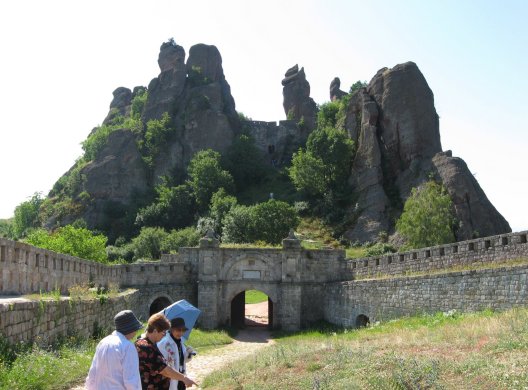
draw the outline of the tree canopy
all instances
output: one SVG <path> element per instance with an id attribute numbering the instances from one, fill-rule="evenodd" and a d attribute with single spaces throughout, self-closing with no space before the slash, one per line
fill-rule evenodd
<path id="1" fill-rule="evenodd" d="M 396 229 L 407 241 L 409 246 L 413 248 L 418 248 L 431 246 L 453 242 L 455 241 L 454 228 L 456 221 L 453 211 L 453 205 L 450 197 L 446 190 L 440 184 L 430 181 L 417 188 L 413 188 L 410 196 L 405 203 L 403 212 L 398 220 L 396 224 Z"/>

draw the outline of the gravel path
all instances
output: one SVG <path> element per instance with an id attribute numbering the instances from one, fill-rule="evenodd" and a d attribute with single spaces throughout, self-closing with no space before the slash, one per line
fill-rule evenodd
<path id="1" fill-rule="evenodd" d="M 234 342 L 230 344 L 212 351 L 203 356 L 198 355 L 187 365 L 187 375 L 200 384 L 206 376 L 212 372 L 220 369 L 232 361 L 251 355 L 260 349 L 269 346 L 274 342 L 270 337 L 270 333 L 265 327 L 249 327 L 238 332 L 237 336 L 234 338 Z M 190 389 L 197 389 L 195 387 Z"/>

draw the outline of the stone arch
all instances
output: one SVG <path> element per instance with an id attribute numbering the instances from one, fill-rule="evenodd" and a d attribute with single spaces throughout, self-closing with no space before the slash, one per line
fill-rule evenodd
<path id="1" fill-rule="evenodd" d="M 163 294 L 159 294 L 154 298 L 149 300 L 148 311 L 149 317 L 154 314 L 159 312 L 169 305 L 173 303 L 173 300 L 167 295 Z"/>
<path id="2" fill-rule="evenodd" d="M 371 322 L 370 321 L 369 317 L 364 314 L 360 314 L 356 317 L 355 324 L 357 328 L 359 328 L 369 326 L 367 325 Z"/>
<path id="3" fill-rule="evenodd" d="M 226 303 L 226 311 L 225 315 L 229 320 L 225 323 L 235 327 L 240 327 L 244 326 L 245 318 L 245 302 L 243 293 L 249 290 L 257 290 L 265 293 L 268 297 L 268 326 L 270 329 L 280 327 L 278 311 L 279 305 L 279 298 L 280 292 L 276 286 L 271 286 L 263 285 L 260 283 L 246 283 L 236 288 L 232 289 L 231 292 L 228 292 Z"/>

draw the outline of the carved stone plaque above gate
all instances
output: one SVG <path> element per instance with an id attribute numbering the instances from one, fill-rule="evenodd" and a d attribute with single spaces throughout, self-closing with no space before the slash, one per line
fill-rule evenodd
<path id="1" fill-rule="evenodd" d="M 260 280 L 261 278 L 261 271 L 257 270 L 244 270 L 243 273 L 243 279 L 255 279 Z"/>

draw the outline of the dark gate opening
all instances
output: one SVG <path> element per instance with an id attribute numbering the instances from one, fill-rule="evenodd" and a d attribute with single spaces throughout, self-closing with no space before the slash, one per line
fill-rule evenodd
<path id="1" fill-rule="evenodd" d="M 361 328 L 359 327 L 364 327 L 368 326 L 370 322 L 369 318 L 365 315 L 363 314 L 361 314 L 357 316 L 356 321 L 356 327 Z"/>
<path id="2" fill-rule="evenodd" d="M 268 296 L 266 301 L 255 304 L 246 304 L 246 291 L 243 291 L 235 296 L 231 302 L 231 308 L 230 323 L 233 328 L 258 327 L 267 327 L 271 329 L 273 325 L 273 302 Z"/>
<path id="3" fill-rule="evenodd" d="M 149 311 L 149 316 L 151 316 L 161 311 L 171 304 L 171 301 L 166 297 L 159 297 L 154 300 L 150 306 Z"/>

